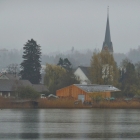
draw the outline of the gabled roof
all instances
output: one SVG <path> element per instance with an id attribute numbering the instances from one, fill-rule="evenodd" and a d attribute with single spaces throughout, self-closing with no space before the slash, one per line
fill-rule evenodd
<path id="1" fill-rule="evenodd" d="M 119 89 L 111 85 L 99 85 L 93 84 L 89 85 L 75 84 L 74 85 L 83 90 L 90 93 L 93 92 L 100 92 L 111 91 L 109 92 L 121 91 Z"/>
<path id="2" fill-rule="evenodd" d="M 4 79 L 0 79 L 0 91 L 13 91 L 19 86 L 32 86 L 32 84 L 27 80 L 16 80 Z"/>
<path id="3" fill-rule="evenodd" d="M 28 80 L 17 80 L 22 83 L 20 84 L 23 86 L 32 86 L 32 83 Z"/>
<path id="4" fill-rule="evenodd" d="M 47 91 L 48 93 L 48 90 L 46 86 L 41 84 L 33 84 L 32 86 L 36 91 L 40 92 Z"/>
<path id="5" fill-rule="evenodd" d="M 17 80 L 15 79 L 19 80 L 19 76 L 17 74 L 15 75 L 16 74 L 4 73 L 0 73 L 0 79 L 4 79 Z"/>
<path id="6" fill-rule="evenodd" d="M 12 80 L 3 79 L 1 80 L 0 78 L 0 91 L 13 91 L 13 87 L 14 89 L 13 85 L 14 87 L 14 81 Z"/>
<path id="7" fill-rule="evenodd" d="M 80 68 L 87 77 L 89 80 L 90 75 L 89 77 L 89 73 L 90 67 L 80 66 L 77 67 Z"/>
<path id="8" fill-rule="evenodd" d="M 31 84 L 31 82 L 27 80 L 16 80 L 4 79 L 0 79 L 0 92 L 4 91 L 7 92 L 14 91 L 18 88 L 16 87 L 22 87 L 20 86 L 24 87 L 28 86 L 32 87 L 37 91 L 39 92 L 48 91 L 47 87 L 43 85 L 36 85 L 38 84 L 35 85 Z"/>

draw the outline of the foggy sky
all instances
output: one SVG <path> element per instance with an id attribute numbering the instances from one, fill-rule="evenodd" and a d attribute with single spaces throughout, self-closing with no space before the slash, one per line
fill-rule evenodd
<path id="1" fill-rule="evenodd" d="M 101 50 L 104 39 L 105 33 L 106 24 L 107 16 L 107 6 L 109 6 L 109 19 L 110 23 L 111 39 L 113 43 L 114 51 L 115 52 L 125 53 L 129 51 L 130 48 L 135 49 L 140 45 L 140 0 L 0 0 L 0 49 L 6 48 L 9 49 L 16 49 L 20 50 L 27 41 L 32 38 L 37 41 L 37 43 L 41 45 L 42 51 L 44 53 L 57 52 L 55 51 L 64 52 L 69 50 L 73 47 L 78 50 L 94 49 L 97 48 Z"/>

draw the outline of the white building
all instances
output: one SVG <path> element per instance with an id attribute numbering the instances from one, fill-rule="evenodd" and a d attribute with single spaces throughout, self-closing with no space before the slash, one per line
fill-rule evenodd
<path id="1" fill-rule="evenodd" d="M 89 79 L 89 71 L 90 67 L 79 66 L 75 71 L 74 74 L 80 79 L 80 83 L 83 84 L 91 84 L 90 80 Z"/>

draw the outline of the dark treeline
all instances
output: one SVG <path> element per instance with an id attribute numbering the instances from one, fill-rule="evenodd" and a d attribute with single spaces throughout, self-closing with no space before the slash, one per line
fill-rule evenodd
<path id="1" fill-rule="evenodd" d="M 73 50 L 68 51 L 65 53 L 60 53 L 53 55 L 46 54 L 42 54 L 41 61 L 42 61 L 41 63 L 42 65 L 46 65 L 46 63 L 53 64 L 57 64 L 60 57 L 63 58 L 68 58 L 72 64 L 74 69 L 75 68 L 78 66 L 90 66 L 90 61 L 93 54 L 93 52 L 98 52 L 100 51 L 96 49 L 92 50 L 87 50 L 83 52 L 77 50 L 71 49 Z M 10 64 L 20 64 L 22 62 L 22 58 L 23 52 L 22 50 L 13 49 L 11 50 L 0 51 L 0 70 L 7 68 Z M 118 66 L 120 66 L 121 61 L 126 58 L 128 58 L 133 63 L 138 63 L 136 62 L 140 61 L 140 46 L 136 49 L 130 49 L 128 53 L 124 54 L 125 53 L 114 53 L 114 58 L 117 63 Z"/>
<path id="2" fill-rule="evenodd" d="M 55 55 L 56 56 L 43 55 L 42 58 L 42 64 L 47 64 L 45 63 L 53 64 L 57 64 L 60 57 L 61 58 L 68 58 L 72 64 L 73 66 L 73 68 L 75 68 L 80 65 L 84 66 L 88 66 L 90 65 L 90 61 L 92 54 L 93 56 L 93 51 L 89 50 L 88 50 L 85 52 L 80 52 L 76 50 L 77 51 L 70 52 L 72 51 L 70 51 L 66 53 L 62 53 L 64 54 L 60 53 Z"/>

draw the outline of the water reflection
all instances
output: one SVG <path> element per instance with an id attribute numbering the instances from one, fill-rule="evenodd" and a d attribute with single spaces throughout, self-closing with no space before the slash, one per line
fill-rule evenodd
<path id="1" fill-rule="evenodd" d="M 140 126 L 140 114 L 139 110 L 124 110 L 118 109 L 114 110 L 108 109 L 68 109 L 70 110 L 64 109 L 43 109 L 37 110 L 39 109 L 12 110 L 3 110 L 0 114 L 0 139 L 16 139 L 20 140 L 27 139 L 47 139 L 56 140 L 65 139 L 88 140 L 92 139 L 101 140 L 125 140 L 134 139 L 136 140 L 140 138 L 140 132 L 139 134 Z"/>
<path id="2" fill-rule="evenodd" d="M 103 136 L 101 137 L 106 138 L 103 140 L 109 140 L 108 136 L 106 136 L 108 133 L 107 129 L 108 131 L 109 129 L 111 134 L 110 124 L 109 126 L 109 124 L 111 116 L 110 112 L 106 111 L 108 110 L 103 110 L 104 114 L 103 112 Z"/>
<path id="3" fill-rule="evenodd" d="M 40 122 L 39 113 L 40 115 L 39 110 L 35 110 L 35 109 L 33 110 L 23 110 L 21 116 L 22 114 L 21 121 L 22 122 L 24 123 L 21 123 L 22 132 L 23 132 L 25 133 L 20 133 L 19 137 L 22 139 L 33 138 L 40 138 L 39 127 L 39 120 Z"/>

